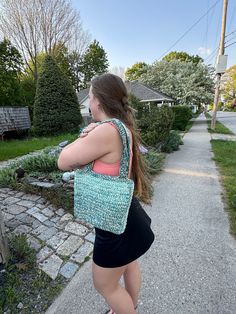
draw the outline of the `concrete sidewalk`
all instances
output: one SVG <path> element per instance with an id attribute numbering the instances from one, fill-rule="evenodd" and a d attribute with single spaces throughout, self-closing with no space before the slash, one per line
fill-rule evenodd
<path id="1" fill-rule="evenodd" d="M 139 307 L 139 314 L 153 313 L 155 314 L 162 313 L 170 314 L 205 313 L 236 313 L 236 240 L 229 235 L 229 227 L 228 218 L 221 199 L 222 189 L 219 182 L 218 172 L 212 159 L 213 155 L 211 151 L 210 136 L 207 131 L 207 124 L 205 118 L 202 114 L 196 121 L 190 131 L 184 137 L 184 144 L 178 152 L 168 155 L 164 171 L 154 180 L 154 195 L 152 207 L 148 207 L 147 212 L 152 216 L 152 224 L 156 239 L 149 252 L 140 259 L 143 276 L 143 281 Z M 106 306 L 103 300 L 94 290 L 91 277 L 91 262 L 88 262 L 80 269 L 69 284 L 48 310 L 46 314 L 79 314 L 104 313 Z"/>

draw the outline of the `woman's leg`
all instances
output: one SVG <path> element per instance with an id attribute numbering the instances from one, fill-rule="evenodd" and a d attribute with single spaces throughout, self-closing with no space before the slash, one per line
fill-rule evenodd
<path id="1" fill-rule="evenodd" d="M 93 262 L 92 269 L 94 286 L 99 293 L 104 297 L 107 303 L 113 310 L 117 314 L 134 314 L 136 313 L 132 299 L 128 292 L 124 288 L 120 286 L 119 281 L 122 275 L 126 271 L 127 266 L 120 267 L 114 268 L 104 268 L 97 265 Z"/>
<path id="2" fill-rule="evenodd" d="M 136 306 L 138 302 L 138 300 L 141 284 L 141 274 L 139 264 L 137 260 L 133 262 L 129 264 L 128 264 L 123 276 L 124 276 L 125 287 L 131 297 L 133 301 L 134 306 Z"/>

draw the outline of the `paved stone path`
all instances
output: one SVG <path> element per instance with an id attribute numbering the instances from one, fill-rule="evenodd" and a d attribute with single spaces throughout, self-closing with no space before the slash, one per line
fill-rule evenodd
<path id="1" fill-rule="evenodd" d="M 54 280 L 60 274 L 68 279 L 72 278 L 75 273 L 84 262 L 87 256 L 91 254 L 93 249 L 94 235 L 92 228 L 82 224 L 69 213 L 66 213 L 63 208 L 57 209 L 39 195 L 26 194 L 22 192 L 15 191 L 8 188 L 0 188 L 0 210 L 2 210 L 7 232 L 18 234 L 26 234 L 29 245 L 37 251 L 37 265 Z"/>

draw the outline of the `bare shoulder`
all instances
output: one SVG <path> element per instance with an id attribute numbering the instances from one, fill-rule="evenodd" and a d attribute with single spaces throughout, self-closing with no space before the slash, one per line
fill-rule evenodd
<path id="1" fill-rule="evenodd" d="M 113 140 L 117 138 L 118 139 L 120 138 L 119 133 L 117 129 L 115 127 L 108 123 L 104 123 L 99 125 L 93 130 L 93 131 L 88 134 L 88 137 L 96 137 L 97 139 L 101 139 L 101 138 L 109 140 L 113 139 Z"/>

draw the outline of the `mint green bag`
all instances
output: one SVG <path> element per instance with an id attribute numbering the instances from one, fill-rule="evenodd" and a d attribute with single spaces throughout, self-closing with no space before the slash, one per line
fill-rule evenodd
<path id="1" fill-rule="evenodd" d="M 99 123 L 111 122 L 116 125 L 121 137 L 123 145 L 123 151 L 121 161 L 120 173 L 119 176 L 112 176 L 99 174 L 92 171 L 93 162 L 83 168 L 75 170 L 74 185 L 74 216 L 92 225 L 97 228 L 117 234 L 123 233 L 125 229 L 134 189 L 134 182 L 128 178 L 130 155 L 130 139 L 127 129 L 121 121 L 117 119 L 111 119 Z"/>

